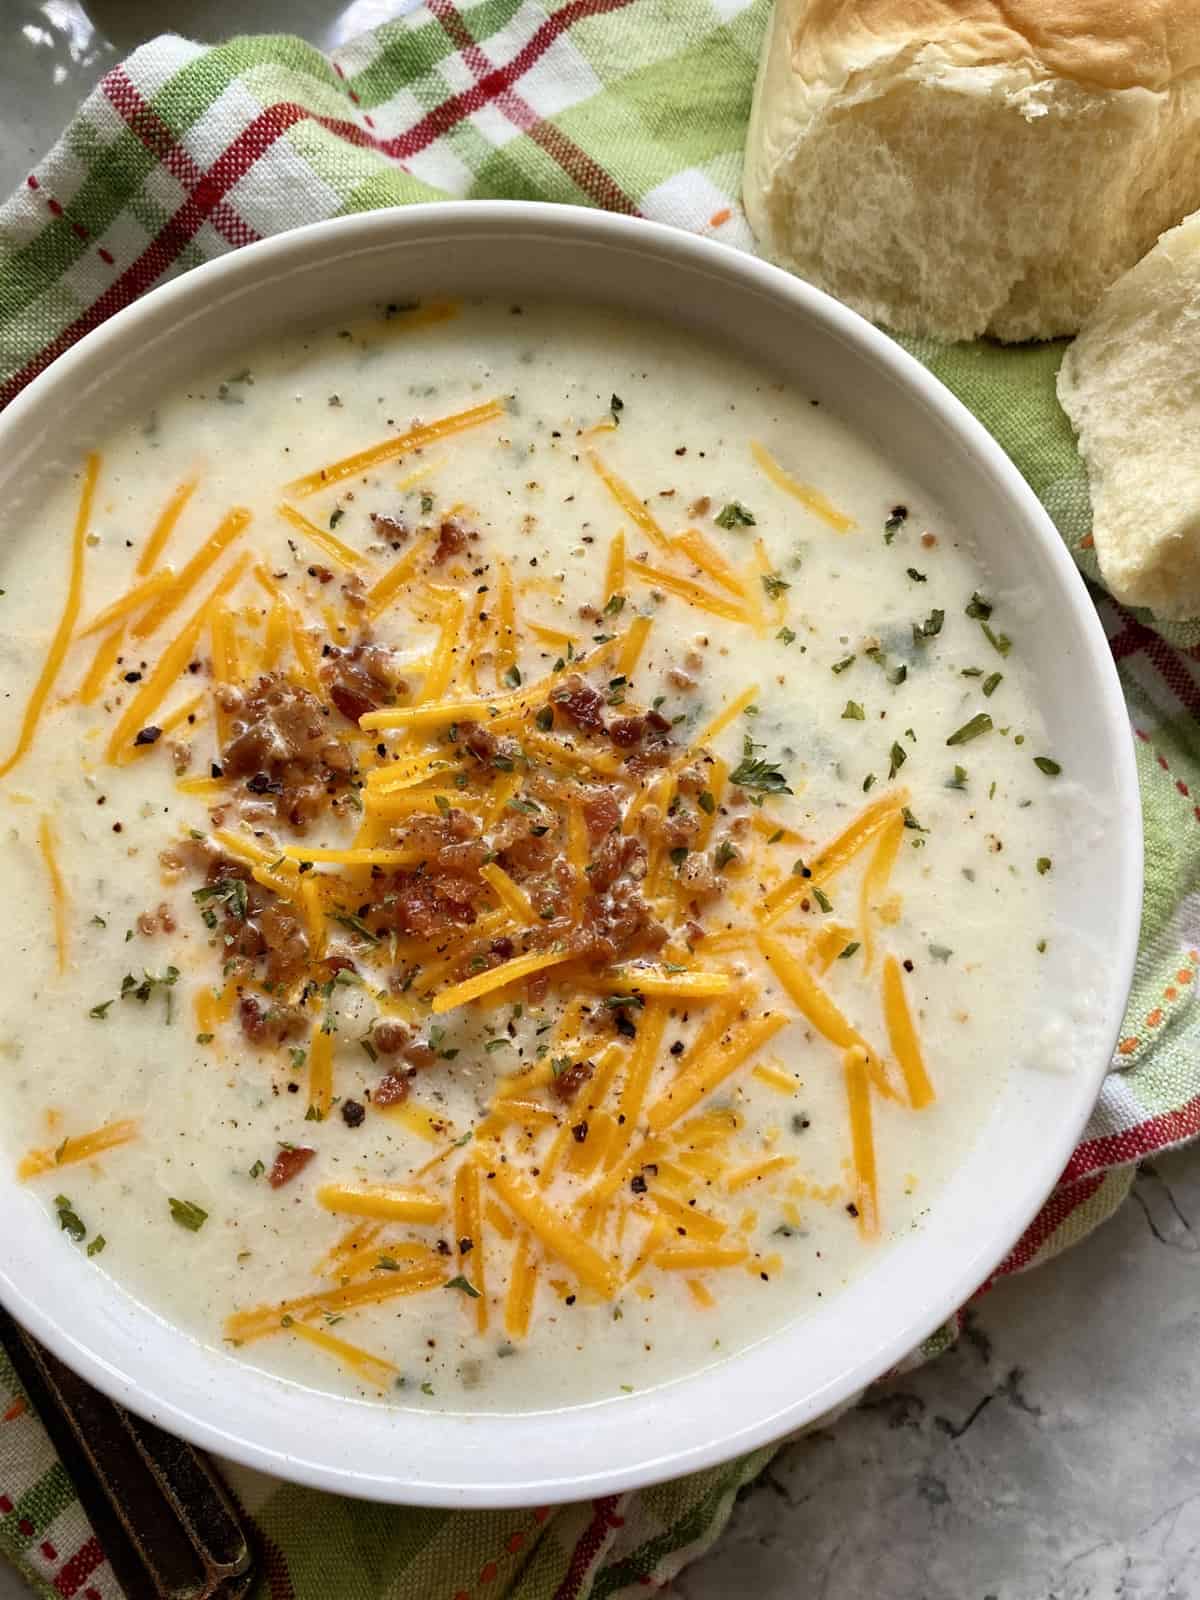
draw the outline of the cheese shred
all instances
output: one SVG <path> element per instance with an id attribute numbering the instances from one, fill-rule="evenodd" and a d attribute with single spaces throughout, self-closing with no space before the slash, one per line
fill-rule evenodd
<path id="1" fill-rule="evenodd" d="M 100 468 L 100 456 L 94 453 L 87 456 L 74 528 L 68 589 L 61 616 L 37 682 L 27 704 L 20 732 L 12 753 L 0 766 L 0 778 L 5 776 L 19 764 L 31 746 L 42 714 L 60 671 L 72 639 L 82 601 L 85 545 Z"/>

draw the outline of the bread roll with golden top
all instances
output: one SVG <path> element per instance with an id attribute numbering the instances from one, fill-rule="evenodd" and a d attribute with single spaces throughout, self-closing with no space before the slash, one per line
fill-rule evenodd
<path id="1" fill-rule="evenodd" d="M 748 139 L 744 185 L 746 210 L 762 252 L 894 330 L 965 339 L 987 334 L 1013 341 L 1074 333 L 1109 284 L 1147 252 L 1161 232 L 1200 206 L 1200 0 L 814 0 L 778 0 L 762 57 Z"/>

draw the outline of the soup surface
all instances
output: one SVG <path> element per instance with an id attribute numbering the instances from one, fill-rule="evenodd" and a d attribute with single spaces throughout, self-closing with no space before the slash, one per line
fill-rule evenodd
<path id="1" fill-rule="evenodd" d="M 197 1337 L 288 1378 L 401 1406 L 525 1409 L 616 1396 L 716 1362 L 835 1294 L 920 1216 L 971 1146 L 1037 1006 L 1059 820 L 1055 764 L 1022 666 L 1020 633 L 970 545 L 853 425 L 724 350 L 667 328 L 573 306 L 425 304 L 377 311 L 258 349 L 180 386 L 106 438 L 33 522 L 9 530 L 0 559 L 6 980 L 0 999 L 0 1097 L 8 1156 L 97 1270 Z"/>

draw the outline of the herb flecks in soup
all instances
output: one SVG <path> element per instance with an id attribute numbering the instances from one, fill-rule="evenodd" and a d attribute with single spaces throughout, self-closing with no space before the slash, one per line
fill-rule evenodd
<path id="1" fill-rule="evenodd" d="M 919 1212 L 982 1122 L 1045 949 L 1055 776 L 1005 616 L 968 549 L 853 431 L 721 353 L 601 315 L 437 304 L 254 353 L 245 369 L 164 398 L 151 423 L 118 430 L 80 473 L 66 599 L 61 592 L 62 505 L 7 555 L 5 588 L 56 597 L 62 618 L 34 678 L 35 637 L 8 622 L 9 734 L 6 864 L 30 892 L 12 947 L 23 978 L 0 1003 L 0 1078 L 21 1178 L 42 1186 L 62 1228 L 105 1269 L 191 1328 L 287 1375 L 450 1405 L 539 1405 L 660 1381 L 743 1345 L 836 1290 Z"/>

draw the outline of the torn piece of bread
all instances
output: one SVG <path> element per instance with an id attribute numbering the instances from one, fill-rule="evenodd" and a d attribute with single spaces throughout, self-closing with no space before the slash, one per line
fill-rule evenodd
<path id="1" fill-rule="evenodd" d="M 1150 608 L 1164 619 L 1200 618 L 1200 216 L 1200 212 L 1164 234 L 1149 254 L 1110 288 L 1065 354 L 1058 381 L 1059 398 L 1077 432 L 1088 473 L 1093 510 L 1093 541 L 1105 582 L 1119 601 Z"/>
<path id="2" fill-rule="evenodd" d="M 762 59 L 747 146 L 744 185 L 745 208 L 763 253 L 894 330 L 965 339 L 990 334 L 1009 341 L 1073 333 L 1107 286 L 1141 257 L 1162 231 L 1200 206 L 1200 0 L 777 0 Z"/>

